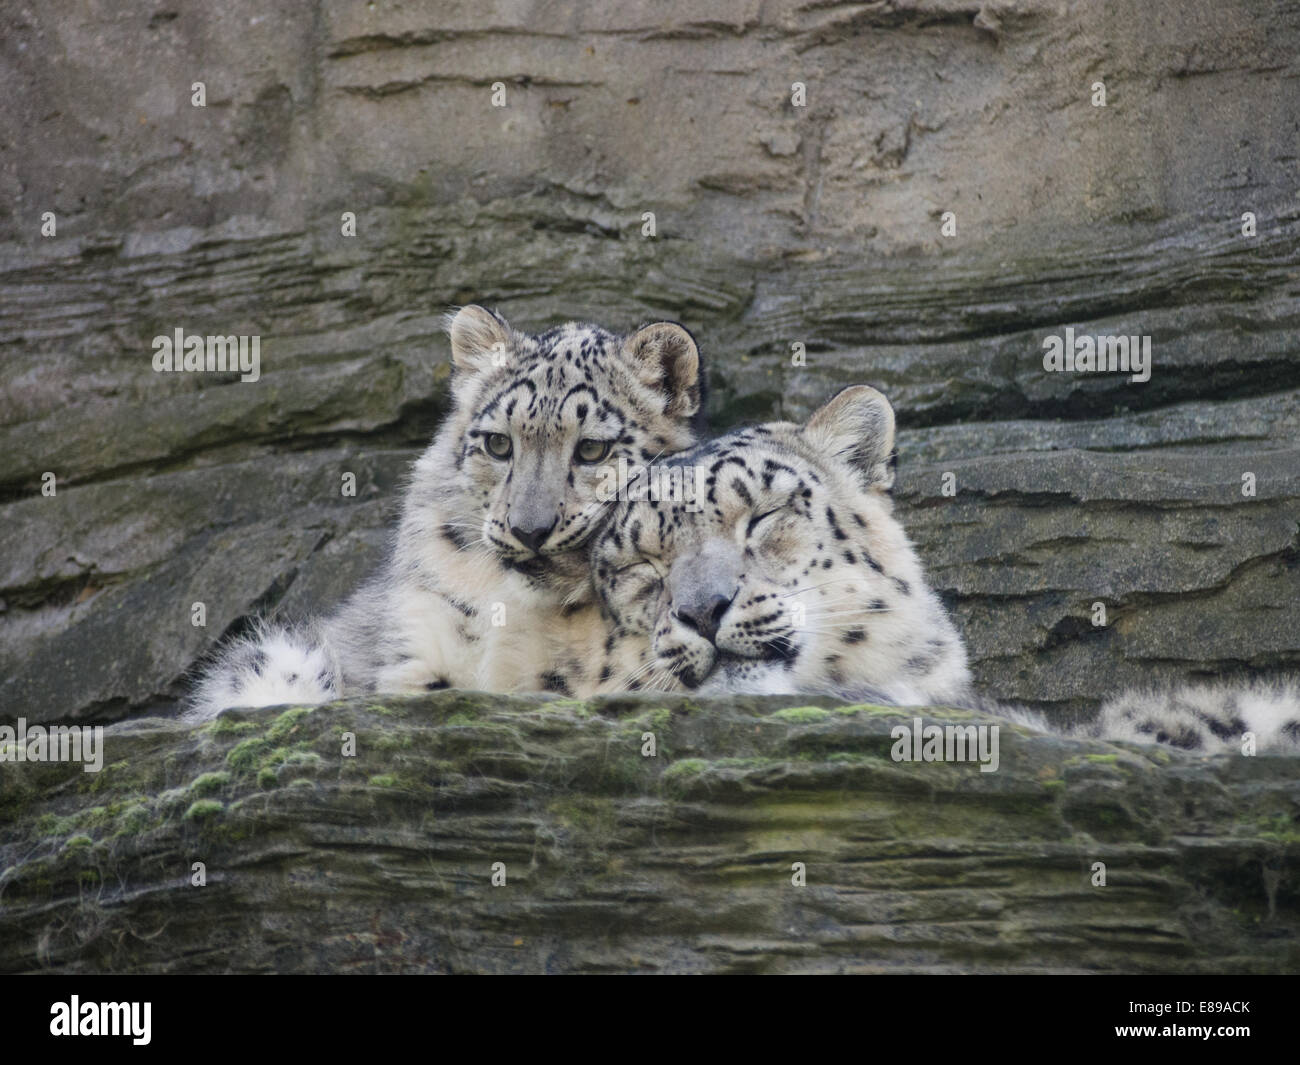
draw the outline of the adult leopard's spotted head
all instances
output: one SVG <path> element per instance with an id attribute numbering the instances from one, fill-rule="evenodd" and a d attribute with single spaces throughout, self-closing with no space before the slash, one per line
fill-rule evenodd
<path id="1" fill-rule="evenodd" d="M 660 321 L 624 337 L 590 324 L 569 323 L 536 336 L 517 332 L 499 315 L 478 306 L 466 306 L 449 319 L 453 367 L 453 399 L 459 434 L 453 469 L 444 473 L 455 485 L 461 508 L 442 530 L 460 546 L 486 546 L 509 566 L 531 575 L 544 573 L 550 560 L 583 545 L 606 514 L 611 501 L 601 496 L 607 468 L 621 458 L 634 465 L 690 447 L 703 405 L 703 383 L 698 349 L 692 336 L 679 324 Z"/>
<path id="2" fill-rule="evenodd" d="M 702 470 L 707 493 L 702 503 L 648 499 L 623 503 L 592 549 L 596 585 L 613 625 L 610 647 L 644 645 L 638 654 L 622 655 L 621 664 L 634 686 L 761 692 L 887 690 L 908 693 L 907 678 L 929 676 L 950 666 L 959 686 L 966 681 L 964 650 L 924 579 L 920 564 L 892 510 L 894 415 L 886 399 L 874 389 L 860 385 L 841 392 L 803 424 L 775 423 L 738 430 L 672 460 Z"/>

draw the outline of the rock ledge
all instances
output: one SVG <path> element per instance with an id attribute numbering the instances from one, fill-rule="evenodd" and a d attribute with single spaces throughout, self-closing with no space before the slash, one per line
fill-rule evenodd
<path id="1" fill-rule="evenodd" d="M 989 724 L 993 719 L 946 709 L 903 710 L 783 698 L 618 697 L 586 702 L 451 691 L 418 698 L 229 713 L 202 729 L 156 718 L 108 726 L 104 770 L 36 763 L 0 764 L 0 970 L 86 972 L 298 971 L 433 972 L 1064 972 L 1280 972 L 1300 969 L 1300 787 L 1294 758 L 1193 757 L 1166 750 L 1065 740 L 1003 725 L 996 773 L 971 764 L 893 762 L 890 729 L 902 722 Z M 193 862 L 204 862 L 207 886 L 192 886 Z M 1095 862 L 1106 863 L 1106 887 L 1092 886 Z M 792 884 L 795 862 L 806 867 L 806 887 Z M 504 863 L 505 885 L 493 886 L 493 863 Z M 642 756 L 646 733 L 654 733 L 656 756 Z M 341 754 L 351 732 L 356 755 Z"/>

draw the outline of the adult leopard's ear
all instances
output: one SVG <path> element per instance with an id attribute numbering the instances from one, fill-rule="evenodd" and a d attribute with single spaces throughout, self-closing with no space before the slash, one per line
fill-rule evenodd
<path id="1" fill-rule="evenodd" d="M 513 339 L 510 327 L 503 317 L 478 305 L 467 305 L 447 317 L 446 324 L 450 339 L 453 365 L 458 369 L 473 374 L 489 368 L 503 366 L 512 352 Z"/>
<path id="2" fill-rule="evenodd" d="M 894 483 L 893 459 L 895 436 L 895 417 L 891 406 L 883 394 L 870 386 L 861 385 L 844 388 L 812 415 L 803 430 L 804 437 L 820 452 L 836 455 L 850 464 L 867 487 L 888 491 Z"/>
<path id="3" fill-rule="evenodd" d="M 698 347 L 692 335 L 682 325 L 672 322 L 658 322 L 642 327 L 624 340 L 621 350 L 622 357 L 630 364 L 642 382 L 665 396 L 665 413 L 675 418 L 692 419 L 703 412 L 703 378 Z"/>

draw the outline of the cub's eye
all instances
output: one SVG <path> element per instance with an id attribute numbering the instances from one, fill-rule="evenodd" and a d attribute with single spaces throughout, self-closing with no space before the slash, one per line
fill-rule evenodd
<path id="1" fill-rule="evenodd" d="M 592 464 L 602 461 L 609 453 L 612 446 L 612 441 L 602 441 L 586 438 L 579 441 L 575 454 L 578 461 L 585 464 Z"/>
<path id="2" fill-rule="evenodd" d="M 486 436 L 485 446 L 489 454 L 498 459 L 504 459 L 510 457 L 512 450 L 512 443 L 509 436 L 499 433 L 493 433 Z"/>

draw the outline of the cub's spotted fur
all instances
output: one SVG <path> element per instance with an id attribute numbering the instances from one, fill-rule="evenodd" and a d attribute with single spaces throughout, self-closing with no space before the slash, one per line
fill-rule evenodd
<path id="1" fill-rule="evenodd" d="M 843 390 L 804 424 L 774 423 L 734 431 L 671 461 L 706 470 L 707 495 L 700 510 L 685 502 L 645 500 L 623 503 L 593 546 L 593 570 L 611 628 L 607 645 L 609 686 L 763 693 L 873 691 L 878 699 L 901 704 L 953 703 L 969 697 L 970 679 L 963 643 L 927 582 L 919 559 L 892 511 L 894 415 L 886 399 L 873 388 L 859 386 Z"/>
<path id="2" fill-rule="evenodd" d="M 592 597 L 585 546 L 608 512 L 601 470 L 622 458 L 630 464 L 644 464 L 692 445 L 703 406 L 703 377 L 696 343 L 683 327 L 663 321 L 622 337 L 593 325 L 571 323 L 534 336 L 515 331 L 498 314 L 470 305 L 451 318 L 452 410 L 413 471 L 393 549 L 384 569 L 335 614 L 306 632 L 265 627 L 223 649 L 205 672 L 189 704 L 190 718 L 208 718 L 226 706 L 319 701 L 358 692 L 413 692 L 449 686 L 504 691 L 534 687 L 538 675 L 549 676 L 552 691 L 567 688 L 565 648 L 588 642 L 600 618 L 581 608 Z"/>

